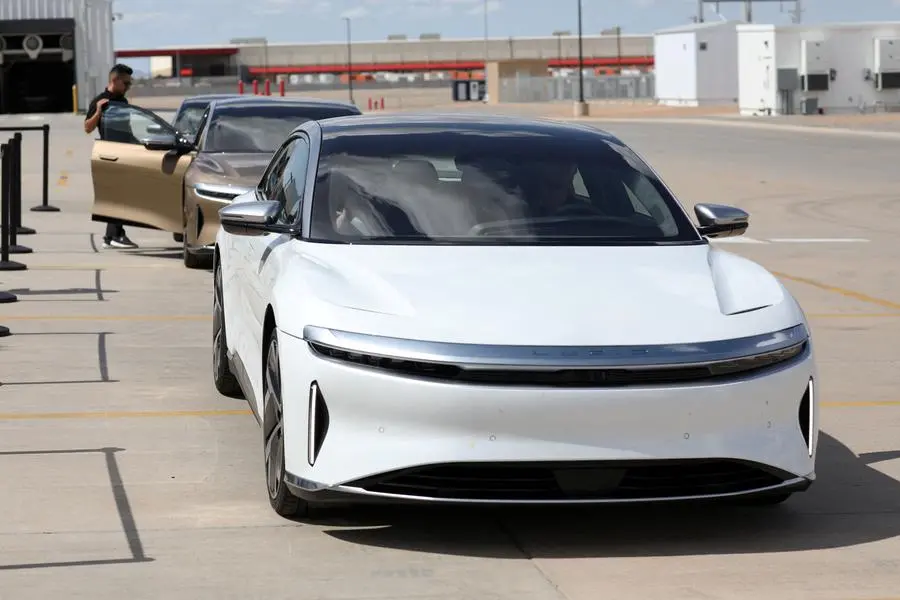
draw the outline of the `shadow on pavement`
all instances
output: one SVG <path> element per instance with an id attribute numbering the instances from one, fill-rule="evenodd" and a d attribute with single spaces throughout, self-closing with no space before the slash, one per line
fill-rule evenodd
<path id="1" fill-rule="evenodd" d="M 115 453 L 125 451 L 121 448 L 107 447 L 105 448 L 59 450 L 7 451 L 0 452 L 0 460 L 10 460 L 17 456 L 36 455 L 50 456 L 55 455 L 90 454 L 102 454 L 105 460 L 105 464 L 114 501 L 130 556 L 126 557 L 111 557 L 107 559 L 62 561 L 10 564 L 0 564 L 0 571 L 27 570 L 43 568 L 112 565 L 150 562 L 154 560 L 146 555 L 129 501 Z"/>
<path id="2" fill-rule="evenodd" d="M 621 507 L 494 508 L 490 509 L 430 508 L 403 506 L 345 506 L 323 509 L 314 522 L 327 528 L 327 535 L 354 544 L 432 553 L 499 558 L 546 558 L 664 556 L 785 552 L 845 547 L 888 539 L 900 535 L 900 482 L 873 468 L 874 463 L 900 457 L 900 451 L 874 453 L 857 457 L 849 448 L 822 431 L 820 438 L 816 482 L 807 492 L 799 493 L 780 506 L 746 507 L 720 505 L 653 505 Z"/>
<path id="3" fill-rule="evenodd" d="M 183 259 L 183 250 L 181 246 L 176 247 L 171 247 L 153 248 L 130 250 L 122 250 L 123 254 L 156 258 Z"/>

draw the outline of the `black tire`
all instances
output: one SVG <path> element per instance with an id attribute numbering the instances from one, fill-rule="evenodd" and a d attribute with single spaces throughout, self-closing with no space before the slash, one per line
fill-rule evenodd
<path id="1" fill-rule="evenodd" d="M 218 392 L 228 397 L 240 399 L 244 397 L 241 387 L 237 379 L 231 371 L 227 355 L 227 343 L 224 314 L 221 267 L 217 264 L 214 275 L 213 314 L 213 369 L 214 383 Z"/>
<path id="2" fill-rule="evenodd" d="M 193 269 L 200 269 L 208 266 L 208 261 L 206 257 L 192 252 L 187 245 L 187 235 L 186 233 L 182 235 L 183 255 L 183 261 L 186 268 Z"/>
<path id="3" fill-rule="evenodd" d="M 306 516 L 310 510 L 306 501 L 294 495 L 288 488 L 285 482 L 285 451 L 279 353 L 277 338 L 277 333 L 274 329 L 268 334 L 263 386 L 263 412 L 262 421 L 264 460 L 267 488 L 271 506 L 279 516 L 288 518 Z"/>

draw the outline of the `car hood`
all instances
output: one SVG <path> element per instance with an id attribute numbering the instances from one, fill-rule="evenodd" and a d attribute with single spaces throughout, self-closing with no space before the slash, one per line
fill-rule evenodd
<path id="1" fill-rule="evenodd" d="M 195 159 L 188 174 L 189 184 L 206 183 L 224 185 L 232 185 L 251 188 L 257 185 L 272 156 L 270 153 L 213 153 L 209 154 L 199 153 Z"/>
<path id="2" fill-rule="evenodd" d="M 414 339 L 463 343 L 545 345 L 640 344 L 689 343 L 747 336 L 777 330 L 803 322 L 802 312 L 777 279 L 761 267 L 746 259 L 706 245 L 638 247 L 483 247 L 298 244 L 277 296 L 294 295 L 302 288 L 313 303 L 312 309 L 279 317 L 279 325 L 298 337 L 306 324 L 356 332 Z"/>

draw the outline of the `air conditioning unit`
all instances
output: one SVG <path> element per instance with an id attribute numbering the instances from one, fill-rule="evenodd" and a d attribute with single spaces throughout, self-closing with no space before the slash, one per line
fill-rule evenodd
<path id="1" fill-rule="evenodd" d="M 874 42 L 874 63 L 872 71 L 872 75 L 876 89 L 880 91 L 896 89 L 900 89 L 900 38 L 876 38 Z"/>
<path id="2" fill-rule="evenodd" d="M 804 40 L 801 43 L 801 56 L 799 72 L 801 81 L 801 89 L 806 92 L 815 92 L 828 91 L 830 87 L 831 75 L 831 70 L 826 52 L 827 48 L 824 42 Z"/>

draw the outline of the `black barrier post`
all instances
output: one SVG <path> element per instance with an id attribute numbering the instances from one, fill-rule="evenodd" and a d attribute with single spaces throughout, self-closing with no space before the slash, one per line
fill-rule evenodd
<path id="1" fill-rule="evenodd" d="M 0 144 L 0 214 L 0 250 L 0 271 L 15 271 L 27 269 L 25 264 L 9 260 L 11 228 L 10 217 L 11 200 L 10 196 L 11 186 L 10 143 Z"/>
<path id="2" fill-rule="evenodd" d="M 59 208 L 49 204 L 49 146 L 50 128 L 49 124 L 42 125 L 43 139 L 42 196 L 42 204 L 33 207 L 29 210 L 39 212 L 60 212 Z"/>
<path id="3" fill-rule="evenodd" d="M 13 231 L 15 235 L 28 235 L 36 233 L 34 229 L 22 226 L 22 178 L 21 174 L 22 168 L 22 132 L 15 132 L 14 137 L 17 148 L 15 155 L 16 157 L 16 166 L 13 181 L 17 186 L 17 193 L 13 199 L 17 199 L 15 206 L 14 219 L 12 223 Z M 31 249 L 26 249 L 26 252 L 31 252 Z M 23 245 L 19 247 L 25 248 Z"/>
<path id="4" fill-rule="evenodd" d="M 24 254 L 33 252 L 31 248 L 18 244 L 17 240 L 18 232 L 18 225 L 21 219 L 21 180 L 22 136 L 21 132 L 16 132 L 9 146 L 11 150 L 9 164 L 9 190 L 9 229 L 10 233 L 9 252 L 13 254 Z"/>

